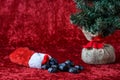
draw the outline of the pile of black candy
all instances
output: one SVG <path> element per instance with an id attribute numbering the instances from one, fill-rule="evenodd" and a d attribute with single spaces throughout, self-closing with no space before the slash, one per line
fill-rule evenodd
<path id="1" fill-rule="evenodd" d="M 79 73 L 82 69 L 83 71 L 83 67 L 79 65 L 75 65 L 71 60 L 67 60 L 63 63 L 58 64 L 58 61 L 56 59 L 52 58 L 49 60 L 50 61 L 45 64 L 41 66 L 43 67 L 40 68 L 47 70 L 49 71 L 47 72 L 54 73 L 60 71 L 66 71 L 72 73 Z"/>

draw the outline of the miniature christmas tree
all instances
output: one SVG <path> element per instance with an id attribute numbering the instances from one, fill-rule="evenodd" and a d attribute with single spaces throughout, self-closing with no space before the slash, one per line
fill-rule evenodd
<path id="1" fill-rule="evenodd" d="M 76 4 L 78 11 L 77 13 L 71 15 L 70 20 L 71 18 L 71 22 L 81 28 L 81 29 L 85 35 L 85 36 L 90 42 L 85 46 L 84 47 L 82 51 L 82 60 L 87 63 L 92 64 L 102 64 L 111 63 L 115 61 L 115 56 L 114 49 L 111 45 L 103 43 L 102 40 L 105 37 L 113 33 L 117 30 L 120 29 L 120 0 L 74 0 Z"/>
<path id="2" fill-rule="evenodd" d="M 86 0 L 88 1 L 84 0 L 75 0 L 77 7 L 77 8 L 81 10 L 82 11 L 80 11 L 75 14 L 71 15 L 71 22 L 74 24 L 79 25 L 77 26 L 83 28 L 87 31 L 93 33 L 91 34 L 95 34 L 97 33 L 101 35 L 103 37 L 107 36 L 113 33 L 116 29 L 120 29 L 120 0 Z"/>

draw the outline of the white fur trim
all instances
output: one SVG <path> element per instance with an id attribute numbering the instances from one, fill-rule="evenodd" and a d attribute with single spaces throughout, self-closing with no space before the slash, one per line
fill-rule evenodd
<path id="1" fill-rule="evenodd" d="M 41 53 L 34 53 L 31 57 L 28 63 L 30 68 L 41 68 L 41 64 L 43 59 L 44 59 L 45 54 Z"/>

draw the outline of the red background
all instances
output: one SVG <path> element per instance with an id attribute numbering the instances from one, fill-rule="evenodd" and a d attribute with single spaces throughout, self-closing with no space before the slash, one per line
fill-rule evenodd
<path id="1" fill-rule="evenodd" d="M 76 12 L 75 3 L 71 0 L 0 0 L 0 80 L 116 80 L 120 79 L 120 59 L 119 61 L 120 55 L 120 35 L 119 37 L 120 31 L 116 31 L 113 35 L 110 36 L 105 39 L 106 42 L 113 45 L 115 49 L 117 58 L 115 63 L 113 64 L 101 65 L 92 65 L 86 64 L 82 61 L 80 56 L 81 54 L 82 46 L 87 43 L 87 41 L 84 36 L 82 32 L 75 26 L 70 23 L 70 19 L 69 18 L 72 13 Z M 83 66 L 84 66 L 85 69 L 78 74 L 73 74 L 66 72 L 60 72 L 51 74 L 46 70 L 31 69 L 29 68 L 11 63 L 8 56 L 13 51 L 19 47 L 28 47 L 33 50 L 39 52 L 47 53 L 56 58 L 60 63 L 68 59 L 72 60 L 75 64 L 79 64 Z"/>

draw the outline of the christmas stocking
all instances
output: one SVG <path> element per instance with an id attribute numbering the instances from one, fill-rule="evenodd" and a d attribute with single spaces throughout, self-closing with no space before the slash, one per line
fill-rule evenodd
<path id="1" fill-rule="evenodd" d="M 47 54 L 39 53 L 33 51 L 28 49 L 29 48 L 19 48 L 17 49 L 13 52 L 11 53 L 9 57 L 11 61 L 11 62 L 21 65 L 26 66 L 32 68 L 41 68 L 41 66 L 45 64 L 50 60 L 51 56 Z"/>

